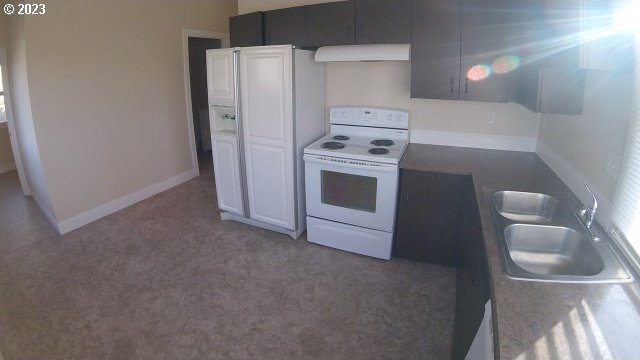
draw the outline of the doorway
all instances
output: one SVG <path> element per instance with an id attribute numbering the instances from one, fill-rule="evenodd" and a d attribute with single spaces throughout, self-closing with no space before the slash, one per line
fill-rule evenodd
<path id="1" fill-rule="evenodd" d="M 210 130 L 207 85 L 206 50 L 227 47 L 229 43 L 228 34 L 216 33 L 192 30 L 183 30 L 183 47 L 185 59 L 185 82 L 187 98 L 187 109 L 189 125 L 189 133 L 191 144 L 193 167 L 198 174 L 205 171 L 212 173 L 211 137 Z"/>
<path id="2" fill-rule="evenodd" d="M 16 169 L 13 153 L 11 147 L 8 125 L 6 117 L 6 109 L 4 91 L 4 87 L 1 81 L 0 84 L 0 175 Z M 0 63 L 0 75 L 4 71 L 6 71 L 4 67 Z"/>
<path id="3" fill-rule="evenodd" d="M 211 160 L 211 137 L 208 106 L 207 78 L 206 59 L 206 50 L 221 48 L 221 39 L 216 39 L 193 37 L 188 37 L 189 59 L 189 65 L 191 92 L 191 101 L 194 129 L 194 134 L 199 162 L 199 166 L 201 173 Z"/>
<path id="4" fill-rule="evenodd" d="M 16 173 L 12 176 L 17 176 L 24 195 L 30 195 L 31 191 L 27 182 L 17 138 L 13 116 L 8 74 L 7 67 L 7 55 L 6 48 L 0 48 L 0 176 L 4 175 L 11 177 L 13 172 Z"/>

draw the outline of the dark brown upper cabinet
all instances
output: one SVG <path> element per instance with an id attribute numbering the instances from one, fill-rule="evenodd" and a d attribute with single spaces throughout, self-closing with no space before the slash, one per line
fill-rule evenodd
<path id="1" fill-rule="evenodd" d="M 545 5 L 544 18 L 543 23 L 549 31 L 545 34 L 540 43 L 555 44 L 555 48 L 549 49 L 547 45 L 540 46 L 536 53 L 543 56 L 540 62 L 540 78 L 538 82 L 539 102 L 539 111 L 545 113 L 575 115 L 582 113 L 586 75 L 586 71 L 580 67 L 580 41 L 576 38 L 576 34 L 580 34 L 580 30 L 578 6 L 572 1 L 559 1 Z"/>
<path id="2" fill-rule="evenodd" d="M 264 45 L 263 18 L 263 12 L 255 12 L 231 17 L 229 19 L 230 43 L 231 47 L 238 47 L 259 46 Z"/>
<path id="3" fill-rule="evenodd" d="M 518 37 L 518 50 L 521 66 L 517 73 L 517 78 L 512 100 L 534 111 L 548 113 L 573 115 L 582 113 L 586 72 L 582 67 L 580 58 L 583 44 L 580 40 L 582 11 L 579 0 L 559 0 L 551 2 L 539 0 L 521 0 L 519 8 L 513 12 L 514 22 L 522 25 L 516 33 Z"/>
<path id="4" fill-rule="evenodd" d="M 355 5 L 354 1 L 340 1 L 306 6 L 307 14 L 307 47 L 316 47 L 330 45 L 351 45 L 355 44 Z"/>
<path id="5" fill-rule="evenodd" d="M 538 56 L 540 69 L 539 89 L 539 111 L 546 113 L 575 115 L 582 113 L 586 73 L 581 64 L 580 58 L 583 44 L 580 38 L 582 32 L 581 23 L 582 19 L 581 0 L 558 0 L 551 2 L 545 2 L 536 5 L 540 10 L 536 16 L 544 30 L 538 34 L 534 54 Z"/>
<path id="6" fill-rule="evenodd" d="M 411 0 L 356 0 L 356 44 L 390 44 L 409 43 L 411 39 Z"/>
<path id="7" fill-rule="evenodd" d="M 479 101 L 492 102 L 509 102 L 513 84 L 512 78 L 517 64 L 517 57 L 511 39 L 514 27 L 509 17 L 510 11 L 508 0 L 464 0 L 458 1 L 436 0 L 412 0 L 411 20 L 412 52 L 411 56 L 412 80 L 411 97 L 418 98 Z"/>
<path id="8" fill-rule="evenodd" d="M 458 1 L 442 0 L 412 0 L 411 12 L 411 97 L 415 98 L 438 99 L 444 99 L 449 100 L 458 99 L 460 80 L 460 9 Z"/>
<path id="9" fill-rule="evenodd" d="M 460 54 L 461 58 L 460 95 L 460 100 L 495 102 L 509 102 L 510 83 L 509 79 L 519 62 L 514 48 L 510 43 L 514 28 L 510 27 L 510 21 L 509 0 L 461 0 L 461 33 Z"/>
<path id="10" fill-rule="evenodd" d="M 541 13 L 539 5 L 540 0 L 520 0 L 518 9 L 512 13 L 512 22 L 520 25 L 519 29 L 513 34 L 513 38 L 517 45 L 517 51 L 520 61 L 520 65 L 513 80 L 513 91 L 511 101 L 515 102 L 535 112 L 540 111 L 540 101 L 539 84 L 541 76 L 540 57 L 538 53 L 538 40 L 542 38 L 542 32 L 545 30 L 539 25 L 542 21 Z"/>
<path id="11" fill-rule="evenodd" d="M 289 44 L 301 47 L 306 45 L 307 27 L 307 11 L 305 6 L 289 8 L 268 11 L 264 12 L 265 45 L 278 45 Z"/>
<path id="12" fill-rule="evenodd" d="M 535 64 L 522 64 L 518 70 L 516 76 L 513 80 L 514 82 L 513 86 L 514 90 L 512 94 L 512 101 L 525 107 L 534 112 L 540 112 L 540 91 L 541 68 Z"/>
<path id="13" fill-rule="evenodd" d="M 518 27 L 511 17 L 513 5 L 507 0 L 461 0 L 457 1 L 437 0 L 413 0 L 411 12 L 411 72 L 411 97 L 416 98 L 496 102 L 507 102 L 515 98 L 512 94 L 518 82 L 514 80 L 519 65 L 517 48 L 514 44 L 514 34 Z"/>

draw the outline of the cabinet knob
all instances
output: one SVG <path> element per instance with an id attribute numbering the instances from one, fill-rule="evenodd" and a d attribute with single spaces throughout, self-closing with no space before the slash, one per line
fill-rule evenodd
<path id="1" fill-rule="evenodd" d="M 450 82 L 450 91 L 452 95 L 454 92 L 454 77 L 451 77 Z"/>
<path id="2" fill-rule="evenodd" d="M 469 93 L 468 92 L 468 86 L 469 80 L 467 76 L 465 79 L 465 94 Z"/>

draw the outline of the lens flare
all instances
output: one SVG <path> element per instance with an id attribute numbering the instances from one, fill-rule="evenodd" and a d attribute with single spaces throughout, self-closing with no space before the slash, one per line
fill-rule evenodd
<path id="1" fill-rule="evenodd" d="M 492 71 L 490 66 L 489 66 L 485 64 L 481 64 L 471 67 L 468 71 L 466 77 L 470 80 L 475 81 L 479 81 L 488 78 L 491 74 Z"/>
<path id="2" fill-rule="evenodd" d="M 498 58 L 493 62 L 491 67 L 493 72 L 497 74 L 504 74 L 510 72 L 514 70 L 519 66 L 520 62 L 520 57 L 513 55 L 506 55 Z"/>
<path id="3" fill-rule="evenodd" d="M 619 32 L 623 32 L 640 33 L 640 24 L 637 20 L 637 15 L 640 11 L 640 3 L 637 1 L 632 1 L 624 7 L 616 10 L 613 17 L 613 25 L 614 31 Z"/>

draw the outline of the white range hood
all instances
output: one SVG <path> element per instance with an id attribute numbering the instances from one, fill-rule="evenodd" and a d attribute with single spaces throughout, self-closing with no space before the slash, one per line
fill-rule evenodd
<path id="1" fill-rule="evenodd" d="M 329 46 L 321 47 L 316 51 L 315 58 L 315 62 L 331 62 L 354 61 L 408 61 L 410 58 L 410 44 L 378 44 L 376 45 L 359 45 Z"/>

